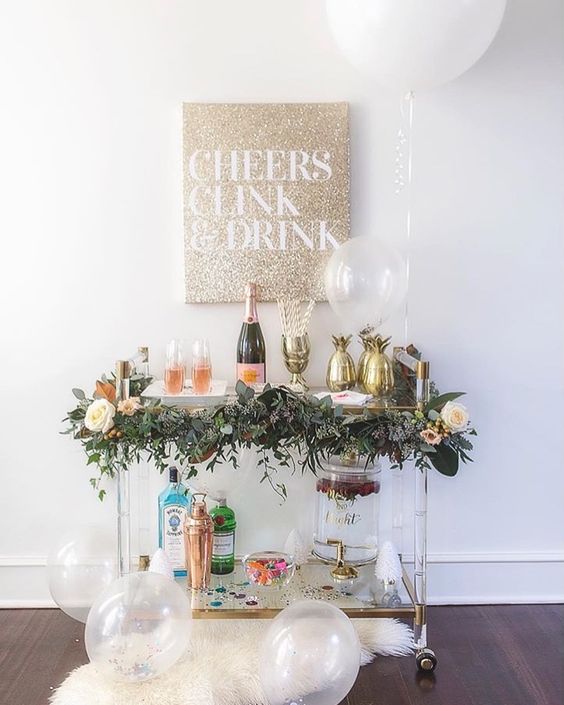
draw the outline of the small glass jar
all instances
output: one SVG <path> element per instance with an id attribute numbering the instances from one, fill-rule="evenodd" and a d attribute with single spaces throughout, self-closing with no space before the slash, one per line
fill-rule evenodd
<path id="1" fill-rule="evenodd" d="M 332 562 L 336 561 L 336 546 L 330 542 L 341 541 L 345 549 L 344 559 L 346 563 L 353 565 L 361 565 L 376 559 L 378 551 L 378 528 L 381 467 L 378 462 L 368 464 L 361 458 L 342 458 L 333 455 L 320 471 L 316 486 L 316 512 L 314 530 L 314 554 L 321 559 Z"/>
<path id="2" fill-rule="evenodd" d="M 246 576 L 249 581 L 258 587 L 271 588 L 278 588 L 285 587 L 290 581 L 294 574 L 296 565 L 293 558 L 287 554 L 279 552 L 269 551 L 263 551 L 248 555 L 243 558 L 243 564 Z"/>

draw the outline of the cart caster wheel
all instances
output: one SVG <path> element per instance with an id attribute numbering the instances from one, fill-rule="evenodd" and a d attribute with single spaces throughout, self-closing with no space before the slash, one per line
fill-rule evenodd
<path id="1" fill-rule="evenodd" d="M 438 662 L 435 653 L 431 649 L 425 648 L 426 649 L 419 650 L 416 655 L 416 661 L 418 670 L 421 672 L 431 673 L 431 672 L 435 671 Z"/>

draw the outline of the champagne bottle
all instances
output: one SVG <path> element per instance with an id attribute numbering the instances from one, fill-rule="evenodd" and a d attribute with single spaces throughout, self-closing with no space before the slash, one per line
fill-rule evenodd
<path id="1" fill-rule="evenodd" d="M 265 343 L 258 317 L 256 305 L 256 284 L 250 282 L 246 288 L 246 300 L 245 315 L 237 345 L 237 379 L 249 384 L 266 382 L 266 350 Z"/>

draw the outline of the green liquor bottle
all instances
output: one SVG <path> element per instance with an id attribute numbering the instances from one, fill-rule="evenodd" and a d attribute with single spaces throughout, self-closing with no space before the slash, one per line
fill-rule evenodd
<path id="1" fill-rule="evenodd" d="M 234 552 L 236 521 L 234 511 L 226 505 L 226 499 L 223 497 L 217 499 L 218 505 L 210 511 L 214 527 L 211 569 L 212 574 L 223 575 L 234 572 L 234 562 L 235 550 Z"/>

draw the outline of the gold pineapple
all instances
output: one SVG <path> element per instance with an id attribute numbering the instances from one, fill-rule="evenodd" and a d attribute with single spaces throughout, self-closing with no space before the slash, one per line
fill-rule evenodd
<path id="1" fill-rule="evenodd" d="M 376 337 L 370 334 L 371 328 L 368 328 L 361 331 L 359 335 L 360 340 L 364 348 L 359 359 L 357 367 L 357 384 L 359 388 L 363 393 L 367 392 L 365 385 L 366 373 L 366 368 L 371 354 L 376 348 Z"/>
<path id="2" fill-rule="evenodd" d="M 353 388 L 356 382 L 356 378 L 354 362 L 351 356 L 346 350 L 351 341 L 352 335 L 346 336 L 331 336 L 336 349 L 329 360 L 327 368 L 326 383 L 329 390 L 333 392 L 341 392 Z"/>
<path id="3" fill-rule="evenodd" d="M 377 397 L 386 397 L 393 391 L 394 385 L 394 379 L 393 366 L 392 362 L 385 352 L 390 342 L 390 338 L 382 338 L 380 335 L 375 337 L 373 347 L 368 357 L 366 363 L 364 377 L 364 385 L 366 392 Z"/>

